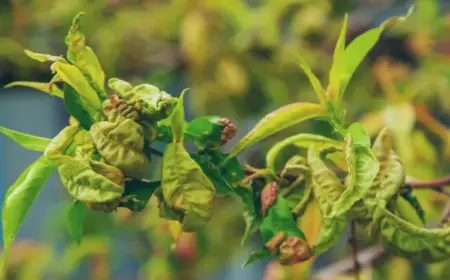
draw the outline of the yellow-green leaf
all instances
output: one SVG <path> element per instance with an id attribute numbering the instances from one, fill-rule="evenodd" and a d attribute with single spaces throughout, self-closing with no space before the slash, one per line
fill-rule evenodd
<path id="1" fill-rule="evenodd" d="M 327 112 L 318 104 L 303 102 L 295 103 L 284 106 L 268 114 L 260 120 L 250 132 L 233 147 L 228 156 L 228 158 L 234 157 L 245 149 L 253 145 L 267 137 L 286 128 L 312 118 L 326 116 Z"/>
<path id="2" fill-rule="evenodd" d="M 7 257 L 11 246 L 27 213 L 34 202 L 42 187 L 56 168 L 56 166 L 53 161 L 48 160 L 44 155 L 32 164 L 21 174 L 13 185 L 8 189 L 3 206 L 2 217 L 4 249 L 2 262 L 6 262 Z M 0 268 L 3 267 L 4 263 L 2 263 Z"/>
<path id="3" fill-rule="evenodd" d="M 36 136 L 31 135 L 17 131 L 13 130 L 0 126 L 0 133 L 2 133 L 23 147 L 30 150 L 42 152 L 46 149 L 49 144 L 51 143 L 52 139 Z"/>
<path id="4" fill-rule="evenodd" d="M 34 82 L 22 81 L 16 81 L 18 82 L 13 82 L 6 85 L 5 88 L 8 88 L 18 86 L 30 87 L 46 93 L 52 96 L 57 96 L 55 97 L 63 98 L 64 96 L 63 91 L 55 85 L 54 84 L 50 85 L 49 83 Z"/>
<path id="5" fill-rule="evenodd" d="M 371 29 L 368 31 L 360 35 L 351 42 L 345 50 L 344 59 L 342 67 L 339 71 L 337 79 L 339 79 L 340 87 L 338 87 L 339 100 L 341 100 L 350 80 L 358 66 L 359 66 L 368 53 L 374 46 L 379 39 L 384 30 L 396 23 L 401 22 L 406 20 L 413 11 L 413 7 L 411 7 L 408 12 L 407 15 L 399 17 L 394 17 L 387 20 L 379 27 Z"/>
<path id="6" fill-rule="evenodd" d="M 333 62 L 330 70 L 329 77 L 329 83 L 328 94 L 330 99 L 334 99 L 338 97 L 341 80 L 341 74 L 344 69 L 345 65 L 345 50 L 346 36 L 348 21 L 348 16 L 346 13 L 342 26 L 338 40 L 336 44 L 333 56 Z"/>
<path id="7" fill-rule="evenodd" d="M 184 102 L 184 96 L 185 92 L 189 89 L 185 89 L 180 95 L 176 106 L 171 116 L 171 124 L 173 133 L 173 137 L 175 142 L 179 142 L 183 141 L 184 135 L 184 131 L 183 133 L 185 123 Z"/>
<path id="8" fill-rule="evenodd" d="M 324 105 L 326 97 L 325 96 L 325 91 L 320 81 L 317 77 L 312 71 L 308 64 L 304 60 L 302 57 L 298 56 L 297 60 L 299 65 L 303 70 L 307 76 L 315 92 L 319 99 L 321 104 Z"/>
<path id="9" fill-rule="evenodd" d="M 76 200 L 69 208 L 66 217 L 66 225 L 69 232 L 72 238 L 78 245 L 81 243 L 83 232 L 85 217 L 86 212 L 87 208 L 85 204 L 80 201 Z"/>
<path id="10" fill-rule="evenodd" d="M 266 156 L 266 165 L 268 169 L 275 171 L 276 169 L 276 161 L 277 157 L 283 149 L 290 146 L 294 146 L 307 149 L 313 145 L 318 149 L 334 147 L 339 148 L 343 147 L 343 142 L 331 139 L 320 135 L 308 134 L 299 134 L 287 138 L 280 142 L 274 145 L 269 151 Z"/>
<path id="11" fill-rule="evenodd" d="M 103 71 L 100 63 L 97 57 L 91 48 L 86 45 L 86 38 L 80 27 L 80 21 L 81 17 L 85 13 L 81 12 L 76 15 L 74 19 L 71 27 L 65 39 L 65 42 L 68 48 L 67 55 L 68 60 L 79 68 L 81 71 L 89 76 L 95 84 L 99 86 L 101 91 L 105 91 L 104 90 L 105 75 Z"/>
<path id="12" fill-rule="evenodd" d="M 29 50 L 24 50 L 25 54 L 29 57 L 40 62 L 54 62 L 58 61 L 62 63 L 67 63 L 67 61 L 61 56 L 57 56 L 39 53 L 33 52 Z"/>
<path id="13" fill-rule="evenodd" d="M 57 73 L 62 80 L 68 84 L 80 95 L 85 98 L 88 104 L 86 104 L 94 110 L 101 110 L 101 103 L 99 98 L 97 94 L 86 79 L 81 71 L 75 66 L 69 64 L 65 64 L 60 62 L 56 62 L 51 65 L 52 71 Z"/>

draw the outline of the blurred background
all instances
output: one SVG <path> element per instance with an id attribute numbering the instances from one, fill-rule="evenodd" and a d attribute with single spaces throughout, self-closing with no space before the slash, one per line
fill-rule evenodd
<path id="1" fill-rule="evenodd" d="M 244 135 L 264 115 L 276 108 L 295 101 L 316 101 L 313 89 L 293 57 L 298 54 L 305 58 L 315 73 L 326 83 L 334 46 L 345 13 L 349 13 L 348 42 L 364 31 L 377 26 L 390 17 L 404 14 L 413 3 L 416 7 L 411 19 L 387 31 L 353 78 L 345 98 L 348 121 L 361 121 L 373 137 L 385 125 L 394 131 L 397 150 L 405 164 L 408 175 L 418 179 L 432 179 L 450 173 L 450 145 L 450 1 L 426 0 L 409 1 L 379 0 L 111 0 L 0 0 L 0 125 L 36 135 L 53 138 L 67 123 L 68 117 L 62 101 L 32 89 L 17 87 L 2 89 L 7 84 L 14 81 L 50 81 L 50 64 L 34 62 L 23 53 L 24 49 L 57 55 L 65 54 L 64 38 L 74 16 L 81 11 L 87 12 L 81 23 L 89 44 L 98 55 L 107 77 L 118 77 L 134 83 L 151 83 L 176 96 L 185 88 L 189 86 L 187 119 L 206 114 L 222 115 L 231 119 L 240 128 L 235 141 Z M 241 265 L 251 251 L 263 245 L 257 234 L 247 247 L 240 247 L 239 242 L 244 230 L 241 203 L 235 198 L 219 199 L 215 202 L 215 214 L 210 224 L 196 235 L 186 235 L 173 250 L 170 223 L 159 219 L 154 202 L 143 213 L 133 214 L 123 210 L 109 215 L 90 212 L 85 227 L 85 238 L 79 247 L 73 245 L 65 228 L 64 214 L 71 201 L 55 175 L 46 185 L 27 217 L 13 249 L 8 270 L 9 279 L 88 279 L 213 280 L 352 279 L 351 251 L 345 238 L 338 246 L 319 258 L 291 267 L 283 267 L 271 262 L 258 262 L 241 270 Z M 416 263 L 392 255 L 362 237 L 358 240 L 363 267 L 361 279 L 450 279 L 450 261 L 431 265 Z M 28 165 L 39 157 L 39 153 L 27 151 L 0 134 L 0 202 L 8 188 Z M 280 133 L 253 147 L 241 155 L 241 159 L 257 167 L 264 167 L 264 155 L 269 147 L 284 137 L 300 132 L 310 132 L 331 136 L 331 128 L 321 121 L 312 121 Z M 436 226 L 447 203 L 443 194 L 426 190 L 414 192 L 426 212 L 427 226 Z M 314 242 L 320 230 L 320 215 L 313 204 L 299 222 L 309 241 Z M 405 202 L 401 214 L 412 222 L 421 224 L 415 213 Z M 160 164 L 154 159 L 155 171 Z"/>

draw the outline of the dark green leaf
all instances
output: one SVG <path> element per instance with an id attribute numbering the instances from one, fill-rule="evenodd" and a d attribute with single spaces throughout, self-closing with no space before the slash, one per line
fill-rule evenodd
<path id="1" fill-rule="evenodd" d="M 15 183 L 9 188 L 6 194 L 2 212 L 3 234 L 4 248 L 3 253 L 4 261 L 6 261 L 10 248 L 27 213 L 30 209 L 41 189 L 56 168 L 55 163 L 44 157 L 41 157 L 27 168 L 17 179 Z"/>
<path id="2" fill-rule="evenodd" d="M 201 149 L 211 146 L 219 146 L 221 143 L 220 139 L 224 125 L 216 121 L 221 120 L 221 117 L 215 116 L 203 116 L 195 119 L 188 123 L 185 128 L 184 131 L 186 138 L 193 142 Z"/>
<path id="3" fill-rule="evenodd" d="M 281 231 L 285 231 L 286 237 L 300 237 L 305 240 L 306 238 L 303 232 L 299 229 L 295 220 L 289 208 L 288 203 L 282 196 L 278 196 L 275 203 L 269 209 L 267 215 L 263 219 L 262 223 L 260 226 L 260 231 L 264 241 L 266 242 L 276 235 Z"/>
<path id="4" fill-rule="evenodd" d="M 24 148 L 35 151 L 41 151 L 39 152 L 45 151 L 46 147 L 50 144 L 51 140 L 51 139 L 27 134 L 13 130 L 0 126 L 0 133 L 2 133 L 13 140 Z"/>
<path id="5" fill-rule="evenodd" d="M 66 217 L 66 224 L 68 231 L 75 242 L 79 245 L 82 239 L 84 226 L 85 216 L 87 208 L 85 204 L 79 201 L 75 201 L 68 210 Z"/>
<path id="6" fill-rule="evenodd" d="M 142 211 L 146 206 L 149 200 L 158 187 L 161 185 L 161 181 L 156 181 L 152 182 L 141 180 L 132 180 L 126 182 L 125 190 L 123 196 L 123 197 L 127 197 L 131 198 L 126 202 L 122 202 L 119 206 L 128 208 L 133 211 Z"/>
<path id="7" fill-rule="evenodd" d="M 64 100 L 65 106 L 69 114 L 79 121 L 81 126 L 87 130 L 89 130 L 92 125 L 95 121 L 94 117 L 90 115 L 90 113 L 84 108 L 85 104 L 82 99 L 83 97 L 75 92 L 75 90 L 68 84 L 64 83 L 63 90 L 64 88 Z"/>

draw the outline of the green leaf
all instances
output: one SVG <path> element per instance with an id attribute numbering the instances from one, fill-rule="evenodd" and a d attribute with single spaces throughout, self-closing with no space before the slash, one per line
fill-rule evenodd
<path id="1" fill-rule="evenodd" d="M 87 130 L 91 130 L 90 129 L 95 120 L 95 116 L 91 115 L 85 106 L 86 102 L 83 99 L 83 97 L 76 93 L 74 89 L 68 84 L 64 83 L 63 87 L 64 91 L 64 102 L 67 112 L 72 116 L 79 121 L 81 126 Z"/>
<path id="2" fill-rule="evenodd" d="M 267 242 L 281 231 L 285 231 L 286 237 L 299 237 L 306 240 L 304 233 L 299 229 L 286 200 L 286 199 L 281 196 L 278 196 L 275 203 L 268 209 L 268 214 L 264 217 L 260 226 L 260 230 L 263 240 Z"/>
<path id="3" fill-rule="evenodd" d="M 399 158 L 393 150 L 392 151 L 393 140 L 392 136 L 388 129 L 384 128 L 378 135 L 372 147 L 372 150 L 377 160 L 380 164 L 379 170 L 371 186 L 364 197 L 364 203 L 367 209 L 369 209 L 369 219 L 372 216 L 374 209 L 377 205 L 381 205 L 381 207 L 386 207 L 389 201 L 398 193 L 399 189 L 403 184 L 405 179 L 405 171 Z"/>
<path id="4" fill-rule="evenodd" d="M 85 109 L 92 111 L 91 114 L 97 112 L 101 111 L 101 102 L 95 90 L 91 86 L 84 76 L 82 72 L 75 66 L 69 64 L 65 64 L 57 61 L 53 63 L 51 67 L 52 71 L 57 73 L 62 80 L 68 84 L 81 96 L 86 100 L 85 105 Z"/>
<path id="5" fill-rule="evenodd" d="M 77 160 L 68 156 L 60 156 L 57 160 L 59 174 L 62 182 L 72 197 L 83 202 L 96 203 L 103 203 L 115 201 L 121 197 L 124 191 L 122 187 L 101 174 L 93 170 L 93 166 L 98 167 L 102 165 L 106 168 L 112 169 L 110 172 L 121 172 L 116 168 L 100 162 L 95 162 L 91 160 Z"/>
<path id="6" fill-rule="evenodd" d="M 208 147 L 213 147 L 221 145 L 222 143 L 220 139 L 222 134 L 223 129 L 225 125 L 217 121 L 222 118 L 218 116 L 203 116 L 194 119 L 185 126 L 184 131 L 186 138 L 193 142 L 201 149 Z"/>
<path id="7" fill-rule="evenodd" d="M 55 85 L 54 84 L 50 86 L 50 84 L 48 83 L 33 82 L 23 81 L 16 81 L 18 82 L 13 82 L 6 85 L 5 88 L 9 88 L 13 87 L 18 86 L 30 87 L 46 93 L 52 96 L 57 96 L 55 97 L 63 98 L 63 91 L 60 89 Z"/>
<path id="8" fill-rule="evenodd" d="M 36 151 L 43 152 L 51 142 L 52 140 L 48 138 L 45 138 L 31 135 L 17 131 L 13 130 L 0 126 L 0 133 L 2 133 L 23 147 L 30 150 Z"/>
<path id="9" fill-rule="evenodd" d="M 262 249 L 257 251 L 256 251 L 251 254 L 247 260 L 242 266 L 242 268 L 245 268 L 246 266 L 259 260 L 262 260 L 267 258 L 271 256 L 270 252 L 265 248 Z"/>
<path id="10" fill-rule="evenodd" d="M 347 133 L 351 135 L 353 145 L 357 146 L 370 147 L 371 142 L 370 141 L 370 137 L 365 130 L 363 125 L 359 123 L 354 123 L 347 129 Z"/>
<path id="11" fill-rule="evenodd" d="M 320 157 L 319 152 L 314 146 L 312 146 L 308 151 L 307 160 L 311 170 L 311 182 L 314 195 L 317 200 L 322 217 L 322 225 L 318 240 L 316 244 L 313 248 L 313 254 L 316 255 L 320 254 L 328 250 L 338 242 L 345 231 L 347 223 L 347 215 L 333 215 L 333 211 L 335 207 L 335 203 L 340 197 L 345 190 L 345 188 L 336 174 L 327 167 Z"/>
<path id="12" fill-rule="evenodd" d="M 40 62 L 56 62 L 67 63 L 67 61 L 61 56 L 55 56 L 46 54 L 38 53 L 33 52 L 28 50 L 24 50 L 25 54 L 29 57 Z"/>
<path id="13" fill-rule="evenodd" d="M 334 204 L 332 216 L 340 216 L 350 210 L 355 203 L 364 197 L 370 188 L 379 170 L 379 163 L 371 151 L 370 147 L 366 146 L 366 134 L 357 134 L 361 131 L 357 129 L 358 133 L 352 134 L 348 134 L 346 141 L 347 141 L 345 149 L 348 169 L 348 173 L 345 184 L 346 189 Z"/>
<path id="14" fill-rule="evenodd" d="M 212 208 L 212 203 L 215 193 L 215 189 L 213 184 L 203 172 L 201 168 L 190 156 L 184 147 L 182 142 L 178 142 L 168 144 L 164 153 L 162 165 L 162 190 L 165 201 L 170 208 L 184 212 L 182 222 L 184 231 L 195 231 L 207 223 L 210 219 Z"/>
<path id="15" fill-rule="evenodd" d="M 17 179 L 15 183 L 9 188 L 6 194 L 2 212 L 3 236 L 3 242 L 4 246 L 3 255 L 3 260 L 5 263 L 11 246 L 27 213 L 37 197 L 42 187 L 52 174 L 56 167 L 54 163 L 43 156 L 41 157 L 27 168 Z"/>
<path id="16" fill-rule="evenodd" d="M 83 233 L 84 224 L 86 212 L 87 208 L 85 204 L 79 201 L 75 201 L 70 207 L 67 212 L 66 219 L 66 225 L 69 232 L 72 238 L 78 245 L 81 244 Z"/>
<path id="17" fill-rule="evenodd" d="M 388 210 L 383 207 L 378 207 L 374 215 L 378 229 L 382 237 L 382 241 L 389 246 L 390 250 L 399 255 L 415 261 L 428 263 L 446 260 L 450 257 L 450 228 L 434 229 L 427 229 L 416 226 L 398 217 Z"/>
<path id="18" fill-rule="evenodd" d="M 344 21 L 342 25 L 339 37 L 337 42 L 335 48 L 333 56 L 333 62 L 330 71 L 329 75 L 329 79 L 328 98 L 333 100 L 338 98 L 339 94 L 339 90 L 341 86 L 341 75 L 345 68 L 345 50 L 346 36 L 348 21 L 348 16 L 349 15 L 345 14 Z"/>
<path id="19" fill-rule="evenodd" d="M 270 113 L 261 119 L 250 132 L 233 147 L 228 156 L 228 158 L 234 157 L 241 152 L 246 149 L 267 137 L 286 128 L 312 118 L 326 116 L 326 111 L 318 104 L 303 102 L 295 103 L 284 106 Z"/>
<path id="20" fill-rule="evenodd" d="M 133 89 L 132 85 L 126 81 L 116 78 L 112 78 L 108 80 L 108 84 L 109 88 L 113 90 L 114 92 L 119 94 L 121 95 L 125 95 Z"/>
<path id="21" fill-rule="evenodd" d="M 319 99 L 322 106 L 325 104 L 326 97 L 325 95 L 325 91 L 320 81 L 317 77 L 312 71 L 308 64 L 304 60 L 302 57 L 298 56 L 297 58 L 299 66 L 301 67 L 307 76 L 315 92 Z"/>
<path id="22" fill-rule="evenodd" d="M 68 60 L 80 69 L 83 73 L 87 74 L 92 81 L 96 85 L 93 87 L 99 86 L 101 91 L 104 92 L 105 75 L 103 71 L 100 63 L 97 57 L 91 48 L 86 45 L 86 38 L 80 27 L 80 22 L 81 16 L 85 14 L 81 12 L 76 15 L 74 19 L 71 27 L 65 39 L 65 42 L 68 48 L 67 54 Z"/>
<path id="23" fill-rule="evenodd" d="M 340 85 L 337 89 L 339 94 L 338 99 L 341 100 L 352 76 L 357 68 L 361 63 L 371 49 L 372 49 L 379 39 L 384 30 L 396 23 L 405 21 L 409 17 L 413 10 L 413 7 L 411 7 L 405 16 L 391 18 L 385 21 L 380 27 L 371 29 L 365 32 L 354 39 L 352 41 L 346 48 L 343 60 L 344 63 L 337 73 L 336 79 L 339 79 Z"/>
<path id="24" fill-rule="evenodd" d="M 176 106 L 171 116 L 171 124 L 173 133 L 174 141 L 177 142 L 182 142 L 184 139 L 185 114 L 184 111 L 184 103 L 183 101 L 185 92 L 189 89 L 185 89 L 180 95 Z"/>
<path id="25" fill-rule="evenodd" d="M 144 210 L 149 200 L 157 189 L 162 183 L 159 181 L 150 182 L 145 180 L 132 180 L 126 182 L 124 194 L 121 196 L 125 197 L 129 197 L 128 201 L 120 203 L 119 207 L 125 207 L 133 211 L 140 211 Z"/>
<path id="26" fill-rule="evenodd" d="M 329 148 L 333 147 L 340 148 L 342 147 L 344 143 L 340 141 L 334 140 L 320 135 L 308 134 L 299 134 L 287 138 L 275 144 L 269 151 L 266 156 L 266 162 L 267 168 L 275 172 L 277 171 L 276 166 L 276 162 L 277 158 L 284 149 L 291 146 L 295 146 L 301 148 L 307 149 L 313 145 L 318 149 Z"/>

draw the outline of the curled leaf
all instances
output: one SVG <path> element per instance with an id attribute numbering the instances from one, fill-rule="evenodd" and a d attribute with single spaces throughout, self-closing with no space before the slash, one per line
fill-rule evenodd
<path id="1" fill-rule="evenodd" d="M 388 210 L 379 206 L 375 212 L 375 216 L 382 239 L 382 241 L 388 245 L 395 253 L 413 260 L 423 262 L 435 262 L 445 260 L 450 257 L 450 228 L 436 229 L 431 229 L 421 228 L 410 223 L 398 217 Z"/>
<path id="2" fill-rule="evenodd" d="M 269 136 L 277 132 L 306 120 L 318 117 L 326 116 L 327 112 L 318 104 L 303 102 L 295 103 L 284 106 L 270 113 L 261 119 L 250 132 L 235 145 L 229 153 L 228 158 L 234 157 L 244 150 Z"/>
<path id="3" fill-rule="evenodd" d="M 194 231 L 205 225 L 210 219 L 212 208 L 212 203 L 215 193 L 215 189 L 212 183 L 204 173 L 199 165 L 193 160 L 185 149 L 182 143 L 169 143 L 164 153 L 162 167 L 162 191 L 164 200 L 168 207 L 178 211 L 182 213 L 179 218 L 183 224 L 183 231 Z"/>
<path id="4" fill-rule="evenodd" d="M 338 177 L 327 167 L 320 157 L 319 153 L 313 145 L 308 151 L 308 155 L 307 160 L 311 170 L 311 178 L 312 190 L 318 202 L 320 211 L 322 215 L 322 225 L 319 237 L 317 242 L 313 248 L 313 254 L 316 255 L 320 254 L 326 251 L 338 242 L 345 230 L 347 223 L 347 216 L 344 214 L 337 216 L 333 214 L 336 202 L 344 192 L 345 188 Z"/>
<path id="5" fill-rule="evenodd" d="M 372 185 L 373 181 L 379 170 L 379 164 L 372 152 L 370 148 L 370 139 L 364 131 L 359 129 L 351 130 L 347 137 L 345 150 L 348 168 L 348 173 L 345 184 L 346 189 L 335 203 L 333 210 L 332 216 L 339 216 L 344 214 L 350 210 L 355 203 L 364 197 Z"/>
<path id="6" fill-rule="evenodd" d="M 108 84 L 109 88 L 113 90 L 115 93 L 119 93 L 121 95 L 125 95 L 133 89 L 132 85 L 126 81 L 116 78 L 112 78 L 108 80 Z"/>
<path id="7" fill-rule="evenodd" d="M 55 62 L 57 61 L 63 63 L 67 63 L 67 61 L 61 56 L 56 56 L 45 54 L 33 52 L 29 50 L 24 50 L 25 54 L 29 57 L 40 62 Z"/>
<path id="8" fill-rule="evenodd" d="M 317 149 L 327 148 L 334 147 L 339 148 L 343 146 L 343 142 L 331 139 L 320 135 L 308 134 L 299 134 L 287 138 L 275 144 L 269 151 L 266 156 L 266 162 L 267 168 L 272 170 L 272 171 L 276 172 L 276 162 L 277 158 L 284 149 L 290 146 L 295 146 L 301 148 L 308 149 L 310 146 L 315 145 Z"/>
<path id="9" fill-rule="evenodd" d="M 103 71 L 99 61 L 97 57 L 91 48 L 86 45 L 86 40 L 85 36 L 83 32 L 81 32 L 80 24 L 81 16 L 85 14 L 81 12 L 76 15 L 74 19 L 71 27 L 67 35 L 66 34 L 65 42 L 68 48 L 67 55 L 68 60 L 76 66 L 91 79 L 94 84 L 94 88 L 98 86 L 101 91 L 104 92 L 105 75 Z"/>
<path id="10" fill-rule="evenodd" d="M 110 122 L 104 121 L 95 123 L 89 131 L 96 148 L 107 163 L 118 168 L 128 177 L 136 179 L 142 179 L 149 173 L 150 167 L 150 162 L 144 151 L 144 144 L 145 144 L 142 127 L 132 120 L 120 118 L 115 122 Z"/>
<path id="11" fill-rule="evenodd" d="M 21 86 L 33 88 L 40 91 L 47 93 L 52 96 L 55 96 L 60 98 L 64 98 L 64 94 L 63 91 L 53 84 L 51 85 L 48 83 L 33 82 L 25 81 L 16 81 L 18 82 L 13 82 L 6 85 L 5 88 L 15 87 L 16 86 Z"/>
<path id="12" fill-rule="evenodd" d="M 37 151 L 41 151 L 39 152 L 45 151 L 46 147 L 49 145 L 52 140 L 51 139 L 42 137 L 36 136 L 31 135 L 17 131 L 0 126 L 0 132 L 8 137 L 23 147 L 30 150 Z"/>

